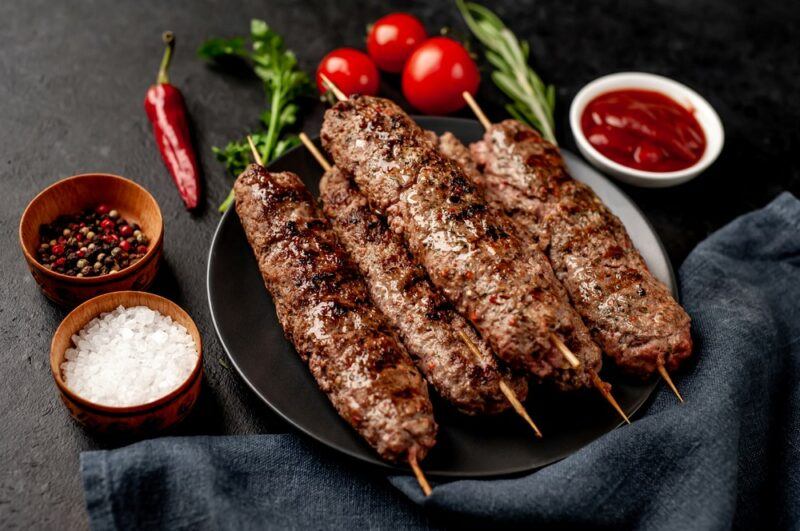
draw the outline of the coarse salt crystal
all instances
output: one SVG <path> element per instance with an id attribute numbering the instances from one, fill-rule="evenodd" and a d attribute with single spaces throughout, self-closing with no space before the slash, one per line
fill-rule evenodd
<path id="1" fill-rule="evenodd" d="M 194 341 L 185 328 L 168 317 L 143 306 L 125 308 L 121 306 L 112 312 L 101 314 L 72 337 L 73 347 L 66 350 L 61 369 L 66 385 L 78 395 L 95 403 L 110 406 L 130 406 L 144 404 L 161 398 L 180 386 L 188 378 L 197 362 L 198 355 Z"/>

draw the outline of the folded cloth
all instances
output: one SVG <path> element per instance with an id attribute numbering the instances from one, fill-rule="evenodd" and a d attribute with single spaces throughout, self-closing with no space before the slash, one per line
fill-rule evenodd
<path id="1" fill-rule="evenodd" d="M 390 477 L 390 482 L 409 497 L 401 498 L 375 471 L 332 457 L 330 452 L 292 435 L 169 438 L 147 441 L 114 451 L 86 452 L 80 458 L 90 522 L 94 529 L 185 528 L 245 529 L 250 528 L 424 528 L 437 526 L 570 527 L 661 529 L 800 528 L 800 246 L 800 201 L 786 192 L 765 208 L 739 218 L 701 243 L 680 268 L 682 302 L 692 318 L 697 362 L 675 377 L 687 402 L 681 405 L 664 387 L 634 423 L 607 434 L 566 459 L 524 477 L 488 480 L 462 480 L 438 484 L 426 500 L 412 477 Z"/>

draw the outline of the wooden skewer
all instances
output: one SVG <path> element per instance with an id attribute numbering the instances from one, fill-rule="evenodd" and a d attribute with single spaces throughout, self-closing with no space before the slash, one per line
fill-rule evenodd
<path id="1" fill-rule="evenodd" d="M 425 496 L 430 496 L 432 490 L 421 468 L 418 463 L 415 452 L 409 452 L 408 461 Z"/>
<path id="2" fill-rule="evenodd" d="M 462 96 L 478 119 L 487 131 L 491 128 L 491 123 L 488 118 L 477 103 L 473 97 L 468 91 L 463 91 Z"/>
<path id="3" fill-rule="evenodd" d="M 660 374 L 670 388 L 682 404 L 684 400 L 681 395 L 663 364 L 658 364 L 658 370 Z"/>
<path id="4" fill-rule="evenodd" d="M 499 384 L 500 389 L 517 413 L 519 415 L 526 421 L 533 430 L 537 438 L 543 438 L 542 432 L 534 422 L 511 388 L 507 384 L 506 382 L 501 380 Z"/>
<path id="5" fill-rule="evenodd" d="M 580 361 L 556 334 L 551 334 L 551 339 L 559 351 L 566 359 L 573 368 L 577 368 L 581 365 Z"/>
<path id="6" fill-rule="evenodd" d="M 331 165 L 324 156 L 317 148 L 315 144 L 312 141 L 305 133 L 301 132 L 298 136 L 306 148 L 314 157 L 320 165 L 326 172 L 330 171 L 332 167 Z"/>
<path id="7" fill-rule="evenodd" d="M 250 146 L 253 157 L 255 161 L 258 165 L 263 166 L 263 163 L 259 153 L 250 135 L 248 135 L 247 138 L 248 142 Z"/>
<path id="8" fill-rule="evenodd" d="M 515 411 L 529 424 L 538 438 L 542 438 L 543 436 L 540 430 L 529 415 L 524 407 L 517 397 L 514 392 L 506 382 L 501 380 L 498 387 L 510 403 Z M 481 355 L 477 347 L 463 331 L 459 330 L 456 332 L 476 359 L 480 359 Z"/>
<path id="9" fill-rule="evenodd" d="M 616 400 L 606 387 L 606 385 L 600 378 L 594 370 L 589 371 L 593 384 L 624 420 L 627 424 L 631 424 L 629 419 Z"/>
<path id="10" fill-rule="evenodd" d="M 348 99 L 346 95 L 324 74 L 320 73 L 321 78 L 325 87 L 332 92 L 339 101 L 344 101 Z"/>

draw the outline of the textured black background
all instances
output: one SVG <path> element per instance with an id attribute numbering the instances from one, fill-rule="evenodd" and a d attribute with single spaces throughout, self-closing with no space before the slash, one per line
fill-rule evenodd
<path id="1" fill-rule="evenodd" d="M 0 5 L 0 198 L 2 266 L 0 329 L 0 527 L 85 527 L 86 521 L 78 471 L 78 453 L 83 450 L 114 447 L 122 442 L 98 439 L 74 424 L 58 400 L 48 367 L 49 341 L 65 312 L 49 303 L 38 291 L 25 266 L 17 241 L 18 218 L 28 201 L 42 188 L 63 176 L 92 171 L 117 173 L 147 186 L 161 204 L 166 226 L 166 264 L 155 289 L 179 303 L 195 318 L 206 343 L 207 384 L 199 407 L 177 432 L 185 434 L 256 433 L 285 430 L 286 426 L 257 401 L 228 367 L 212 327 L 206 302 L 205 273 L 207 249 L 218 218 L 215 208 L 232 184 L 209 150 L 254 128 L 264 103 L 258 81 L 213 71 L 196 58 L 193 52 L 206 37 L 246 34 L 250 17 L 261 17 L 284 35 L 305 69 L 311 71 L 325 52 L 341 45 L 361 46 L 365 24 L 396 8 L 419 14 L 431 33 L 446 24 L 465 31 L 451 2 L 209 1 L 61 2 L 4 0 Z M 707 97 L 722 117 L 727 136 L 724 152 L 713 168 L 689 184 L 663 191 L 623 187 L 650 217 L 677 267 L 696 242 L 740 213 L 762 206 L 782 190 L 800 191 L 797 150 L 800 145 L 800 105 L 796 90 L 800 74 L 797 40 L 800 30 L 800 5 L 792 1 L 665 0 L 656 2 L 539 0 L 531 3 L 517 0 L 490 3 L 520 36 L 532 41 L 535 64 L 542 77 L 558 86 L 557 132 L 564 147 L 575 149 L 567 124 L 568 103 L 581 86 L 599 75 L 624 70 L 651 71 L 681 80 Z M 179 41 L 171 78 L 183 91 L 190 109 L 205 176 L 205 210 L 195 217 L 186 214 L 155 149 L 142 106 L 143 93 L 154 78 L 161 52 L 160 31 L 174 29 Z M 479 97 L 492 118 L 502 118 L 499 93 L 486 81 Z M 311 104 L 301 128 L 313 135 L 318 131 L 323 106 Z M 397 79 L 385 78 L 384 94 L 396 95 Z"/>

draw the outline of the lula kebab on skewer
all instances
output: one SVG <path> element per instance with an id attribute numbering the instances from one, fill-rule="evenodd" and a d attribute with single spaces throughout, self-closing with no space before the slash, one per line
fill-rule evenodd
<path id="1" fill-rule="evenodd" d="M 665 285 L 653 276 L 618 218 L 614 216 L 590 188 L 569 176 L 557 147 L 545 140 L 531 128 L 515 119 L 492 125 L 469 92 L 462 95 L 487 131 L 483 140 L 472 145 L 472 157 L 482 169 L 478 178 L 488 200 L 496 208 L 508 214 L 522 233 L 546 253 L 559 279 L 567 290 L 574 306 L 587 324 L 594 339 L 622 370 L 640 375 L 660 374 L 679 400 L 684 401 L 666 369 L 674 370 L 691 354 L 692 346 L 689 317 L 671 295 Z"/>
<path id="2" fill-rule="evenodd" d="M 526 381 L 501 367 L 489 347 L 431 285 L 424 271 L 411 257 L 400 238 L 370 209 L 366 200 L 343 173 L 329 163 L 305 134 L 301 132 L 300 139 L 326 172 L 320 183 L 320 194 L 323 210 L 346 249 L 366 280 L 374 303 L 394 327 L 423 374 L 440 395 L 466 414 L 493 414 L 506 410 L 510 404 L 529 425 L 540 438 L 541 432 L 520 403 L 527 395 Z"/>
<path id="3" fill-rule="evenodd" d="M 237 179 L 234 187 L 236 210 L 266 286 L 273 298 L 278 318 L 287 338 L 307 365 L 318 385 L 341 416 L 388 462 L 407 460 L 426 495 L 432 491 L 418 463 L 435 444 L 437 429 L 426 383 L 381 313 L 373 306 L 363 279 L 349 259 L 326 218 L 320 212 L 313 198 L 298 176 L 290 172 L 270 173 L 264 167 L 252 141 L 248 136 L 255 161 Z"/>

